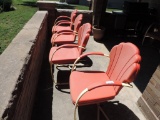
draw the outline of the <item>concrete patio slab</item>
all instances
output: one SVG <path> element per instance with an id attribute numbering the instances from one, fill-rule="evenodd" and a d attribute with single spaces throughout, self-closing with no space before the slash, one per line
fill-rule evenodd
<path id="1" fill-rule="evenodd" d="M 132 83 L 133 88 L 123 88 L 120 92 L 116 97 L 116 98 L 111 101 L 106 102 L 101 104 L 110 119 L 111 120 L 147 120 L 138 107 L 137 102 L 142 93 L 144 89 L 139 89 L 144 87 L 145 89 L 146 82 L 156 67 L 155 67 L 159 60 L 159 58 L 156 58 L 157 54 L 159 54 L 155 48 L 151 47 L 146 47 L 141 45 L 141 41 L 139 39 L 135 38 L 116 37 L 106 38 L 102 41 L 95 41 L 92 36 L 91 36 L 87 45 L 87 50 L 83 53 L 97 51 L 108 54 L 113 46 L 122 42 L 131 42 L 135 44 L 139 47 L 142 57 L 146 59 L 141 62 L 141 69 L 140 73 L 137 77 L 136 82 Z M 41 74 L 41 78 L 39 84 L 39 88 L 38 92 L 37 99 L 33 113 L 33 119 L 36 120 L 73 120 L 74 105 L 72 103 L 70 95 L 69 85 L 63 86 L 57 86 L 53 85 L 53 81 L 51 79 L 50 70 L 48 61 L 48 57 L 50 45 L 46 51 L 46 55 L 44 58 L 45 61 L 42 68 Z M 108 58 L 96 56 L 88 56 L 89 67 L 82 67 L 76 69 L 78 70 L 99 70 L 106 71 L 109 62 Z M 81 106 L 78 108 L 77 117 L 80 120 L 96 120 L 97 109 L 97 105 L 90 105 L 86 106 Z M 58 68 L 61 70 L 57 70 L 54 66 L 54 79 L 58 80 L 58 82 L 64 82 L 69 81 L 69 77 L 70 73 L 69 69 L 63 68 Z M 146 72 L 145 67 L 148 66 L 148 59 L 150 63 L 154 63 L 155 65 L 150 66 L 150 70 L 146 76 Z M 153 59 L 151 60 L 147 58 L 151 58 L 147 54 L 151 54 Z M 100 120 L 105 120 L 102 115 Z M 144 51 L 146 51 L 149 53 L 145 54 L 144 55 Z"/>

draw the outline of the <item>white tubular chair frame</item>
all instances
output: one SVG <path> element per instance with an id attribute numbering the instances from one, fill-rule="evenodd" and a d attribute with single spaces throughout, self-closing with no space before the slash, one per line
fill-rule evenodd
<path id="1" fill-rule="evenodd" d="M 132 88 L 133 86 L 131 84 L 127 83 L 120 83 L 122 84 L 118 83 L 119 84 L 114 83 L 114 81 L 109 81 L 107 82 L 106 80 L 106 83 L 98 85 L 99 86 L 94 86 L 90 88 L 85 88 L 79 95 L 75 103 L 74 114 L 74 120 L 76 120 L 76 113 L 78 105 L 79 100 L 81 99 L 83 95 L 89 91 L 90 91 L 99 87 L 106 86 L 120 86 Z M 106 119 L 107 120 L 109 120 L 108 116 L 106 114 L 100 105 L 101 104 L 97 104 L 98 109 L 97 112 L 97 120 L 101 120 L 98 118 L 100 118 L 99 113 L 101 111 Z"/>

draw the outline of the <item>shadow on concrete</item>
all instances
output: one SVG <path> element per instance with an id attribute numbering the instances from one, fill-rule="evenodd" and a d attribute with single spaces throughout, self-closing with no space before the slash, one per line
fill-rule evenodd
<path id="1" fill-rule="evenodd" d="M 160 61 L 160 55 L 159 51 L 160 47 L 160 42 L 156 42 L 156 41 L 152 44 L 142 45 L 142 37 L 136 37 L 128 36 L 130 37 L 123 35 L 121 36 L 110 34 L 101 41 L 106 47 L 109 51 L 111 50 L 113 46 L 118 44 L 122 42 L 130 42 L 134 44 L 139 48 L 142 59 L 140 65 L 141 63 L 141 68 L 137 77 L 134 82 L 138 89 L 142 92 L 144 91 L 149 81 L 156 69 Z"/>
<path id="2" fill-rule="evenodd" d="M 46 51 L 45 51 L 42 65 L 40 74 L 39 79 L 37 91 L 35 98 L 35 102 L 32 114 L 32 116 L 31 120 L 52 120 L 52 108 L 53 92 L 53 83 L 50 72 L 50 66 L 48 60 L 48 55 L 50 46 L 47 46 L 51 44 L 48 44 L 46 47 Z"/>
<path id="3" fill-rule="evenodd" d="M 101 104 L 101 108 L 102 107 L 104 111 L 107 115 L 110 120 L 121 120 L 119 119 L 124 120 L 140 120 L 128 107 L 122 104 L 117 101 L 113 102 L 105 102 Z M 82 106 L 78 107 L 79 120 L 97 120 L 97 105 L 93 104 L 95 105 L 90 105 Z M 100 120 L 106 120 L 102 113 L 100 113 Z"/>
<path id="4" fill-rule="evenodd" d="M 69 70 L 59 70 L 57 73 L 57 82 L 61 84 L 68 83 L 69 83 L 69 78 L 71 71 Z M 61 90 L 63 89 L 69 89 L 69 84 L 65 84 L 67 85 L 56 85 L 56 89 L 57 89 L 62 92 L 66 92 Z M 68 93 L 68 92 L 67 91 L 67 93 Z"/>

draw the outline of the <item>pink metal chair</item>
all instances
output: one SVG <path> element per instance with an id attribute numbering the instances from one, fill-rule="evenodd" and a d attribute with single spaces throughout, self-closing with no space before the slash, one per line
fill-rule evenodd
<path id="1" fill-rule="evenodd" d="M 77 34 L 78 36 L 78 31 L 80 27 L 82 20 L 83 16 L 84 15 L 80 14 L 76 17 L 74 24 L 74 30 L 65 30 L 57 32 L 56 33 L 52 35 L 51 42 L 52 46 L 55 44 L 66 44 L 73 43 L 75 41 Z"/>
<path id="2" fill-rule="evenodd" d="M 75 104 L 74 119 L 76 120 L 76 110 L 78 106 L 93 104 L 97 104 L 98 106 L 98 114 L 97 116 L 98 120 L 99 120 L 99 112 L 101 111 L 107 120 L 108 119 L 109 119 L 100 106 L 100 103 L 103 102 L 113 99 L 125 85 L 127 87 L 132 87 L 131 83 L 135 78 L 140 68 L 140 64 L 139 63 L 141 60 L 139 50 L 134 44 L 130 43 L 120 43 L 120 44 L 113 47 L 110 53 L 110 55 L 106 55 L 100 52 L 92 52 L 81 55 L 74 63 L 74 64 L 82 58 L 89 55 L 95 55 L 106 56 L 110 58 L 110 60 L 108 68 L 106 72 L 102 71 L 74 71 L 74 65 L 70 76 L 70 86 L 71 96 L 73 104 Z"/>
<path id="3" fill-rule="evenodd" d="M 69 64 L 73 64 L 76 59 L 81 55 L 85 48 L 89 39 L 90 34 L 91 30 L 91 25 L 90 23 L 86 23 L 84 24 L 80 27 L 80 28 L 78 32 L 78 43 L 76 44 L 68 44 L 62 45 L 58 47 L 52 47 L 49 54 L 49 60 L 51 68 L 51 72 L 52 78 L 55 84 L 57 84 L 54 80 L 53 78 L 52 67 L 53 64 L 62 64 L 60 65 Z"/>
<path id="4" fill-rule="evenodd" d="M 77 12 L 76 8 L 71 14 L 71 16 L 70 17 L 66 16 L 60 16 L 56 18 L 58 19 L 56 19 L 52 28 L 52 33 L 54 33 L 58 31 L 65 30 L 71 30 L 75 20 Z"/>

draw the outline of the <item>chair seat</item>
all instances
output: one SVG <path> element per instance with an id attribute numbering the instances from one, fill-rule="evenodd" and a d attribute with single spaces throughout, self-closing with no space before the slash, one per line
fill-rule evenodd
<path id="1" fill-rule="evenodd" d="M 109 80 L 109 79 L 105 72 L 95 71 L 73 71 L 70 76 L 70 86 L 72 101 L 75 105 L 76 100 L 81 92 L 90 85 L 96 82 L 105 81 Z M 92 104 L 106 101 L 114 98 L 116 94 L 113 86 L 102 86 L 104 87 L 100 87 L 87 92 L 83 97 L 79 100 L 78 105 Z"/>
<path id="2" fill-rule="evenodd" d="M 52 32 L 55 32 L 65 30 L 71 30 L 71 27 L 69 26 L 54 26 L 52 30 Z M 56 28 L 56 29 L 55 30 L 55 28 Z"/>
<path id="3" fill-rule="evenodd" d="M 65 64 L 72 63 L 78 58 L 76 57 L 80 57 L 79 56 L 78 48 L 76 47 L 71 47 L 73 48 L 69 47 L 69 48 L 64 47 L 66 48 L 61 48 L 57 50 L 58 47 L 52 47 L 50 51 L 49 57 L 49 61 L 55 64 L 60 64 L 58 63 Z M 54 56 L 53 54 L 54 52 Z"/>
<path id="4" fill-rule="evenodd" d="M 68 35 L 63 35 L 65 34 L 61 35 L 59 35 L 59 36 L 55 38 L 57 39 L 50 41 L 58 44 L 63 44 L 72 43 L 76 40 L 75 39 L 76 36 L 72 34 Z"/>

